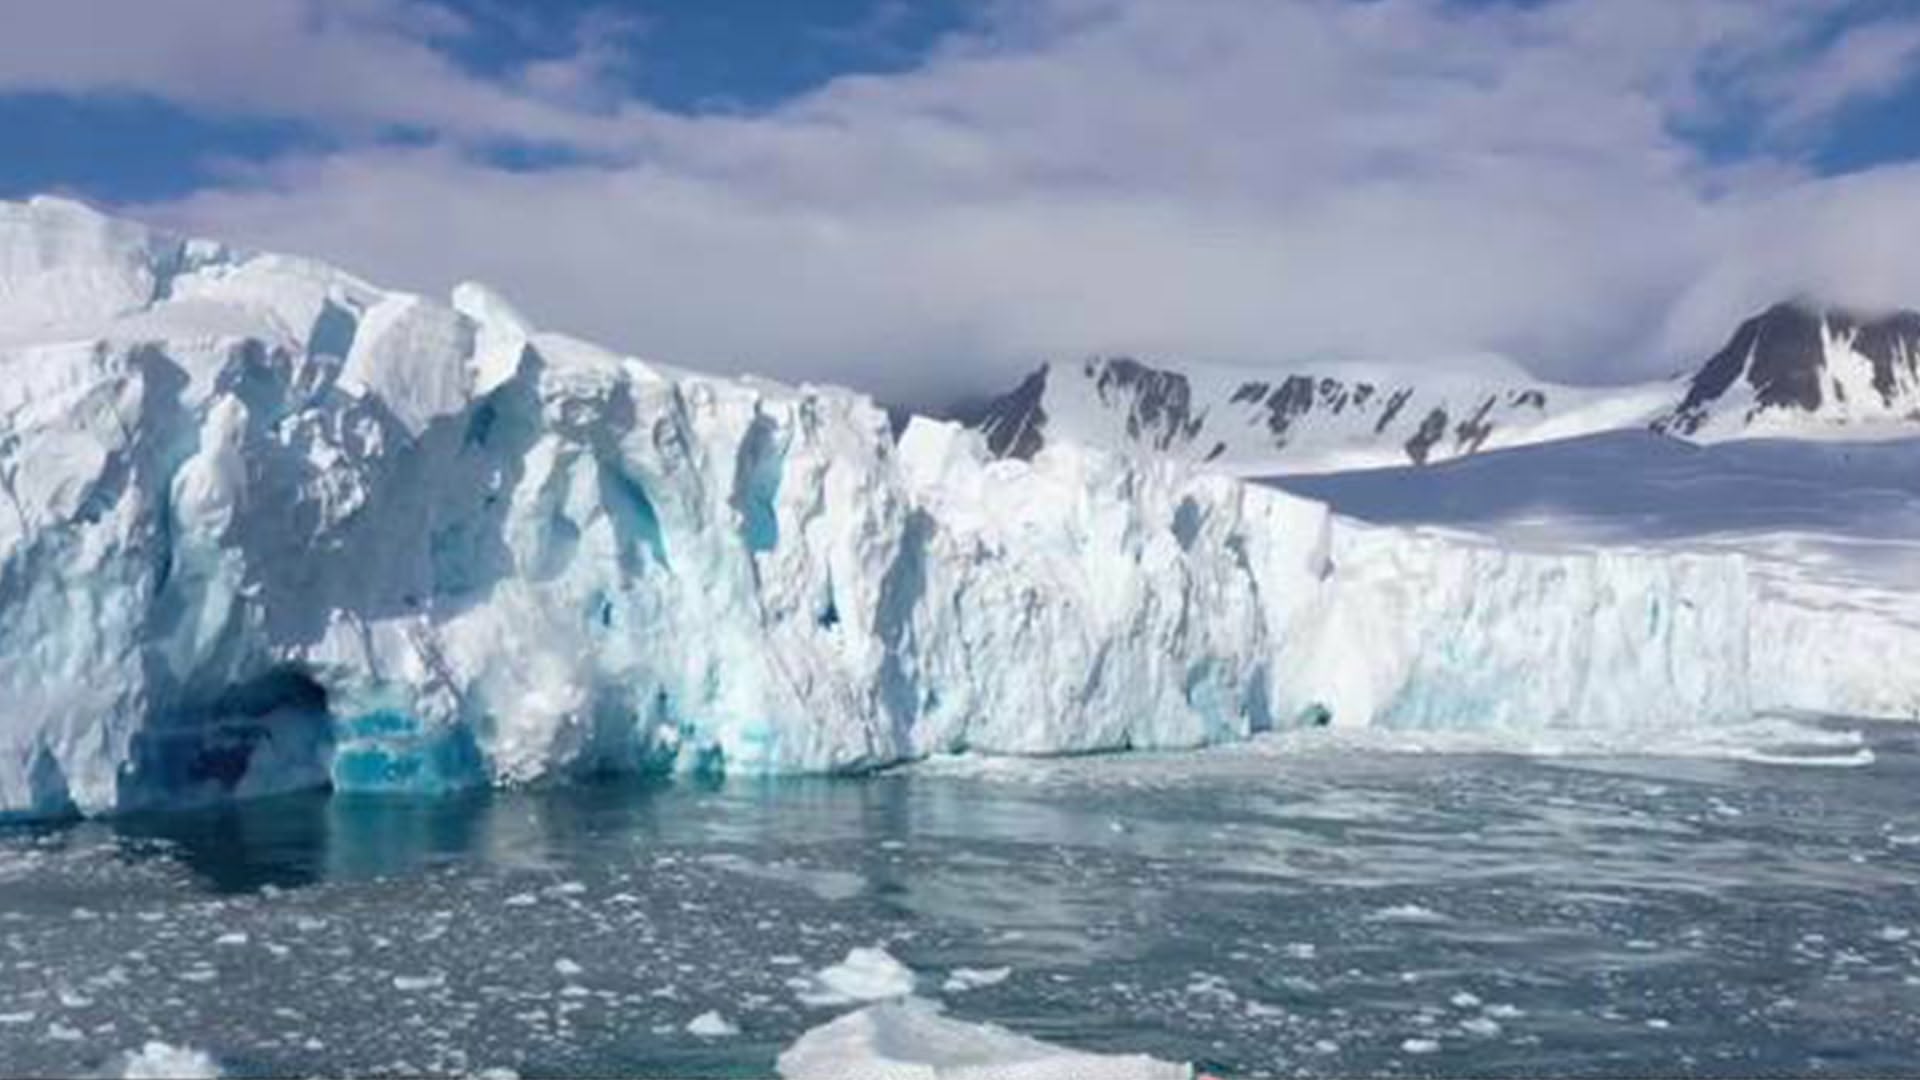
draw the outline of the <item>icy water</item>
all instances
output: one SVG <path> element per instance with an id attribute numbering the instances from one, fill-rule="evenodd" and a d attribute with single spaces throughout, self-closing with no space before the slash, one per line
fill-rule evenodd
<path id="1" fill-rule="evenodd" d="M 1852 725 L 1863 745 L 1819 750 L 1820 766 L 1699 759 L 1532 758 L 1470 753 L 1389 754 L 1304 740 L 1201 754 L 919 768 L 858 780 L 601 786 L 430 803 L 312 797 L 154 820 L 0 832 L 0 1073 L 53 1074 L 99 1069 L 150 1038 L 204 1049 L 244 1074 L 480 1072 L 767 1076 L 780 1049 L 839 1010 L 802 1005 L 788 981 L 877 942 L 920 973 L 920 994 L 944 1000 L 951 1014 L 1091 1050 L 1144 1052 L 1229 1075 L 1910 1074 L 1920 1046 L 1920 730 Z M 1004 982 L 962 992 L 941 989 L 947 972 L 960 967 L 1012 969 Z M 685 1026 L 710 1009 L 739 1025 L 738 1036 L 703 1040 Z"/>

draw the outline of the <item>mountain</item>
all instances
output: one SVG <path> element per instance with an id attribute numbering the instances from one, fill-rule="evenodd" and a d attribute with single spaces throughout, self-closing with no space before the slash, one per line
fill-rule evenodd
<path id="1" fill-rule="evenodd" d="M 685 372 L 536 328 L 491 290 L 464 283 L 446 301 L 382 288 L 320 263 L 158 233 L 59 199 L 0 204 L 0 779 L 0 817 L 113 812 L 316 787 L 418 793 L 623 772 L 753 773 L 862 770 L 946 752 L 1031 754 L 1203 746 L 1293 725 L 1651 732 L 1744 720 L 1791 679 L 1805 707 L 1838 710 L 1912 665 L 1826 666 L 1806 641 L 1889 643 L 1883 626 L 1830 594 L 1813 605 L 1757 588 L 1742 557 L 1663 550 L 1533 550 L 1348 521 L 1320 503 L 1199 470 L 1061 444 L 1030 462 L 997 459 L 963 426 L 914 418 L 899 433 L 863 394 Z M 1184 433 L 1196 414 L 1163 387 L 1141 429 Z"/>
<path id="2" fill-rule="evenodd" d="M 1204 367 L 1165 370 L 1130 358 L 1116 357 L 1042 366 L 1004 396 L 963 418 L 983 432 L 995 453 L 1028 459 L 1051 440 L 1063 438 L 1117 450 L 1144 451 L 1243 475 L 1334 471 L 1405 464 L 1429 464 L 1494 448 L 1540 442 L 1645 422 L 1679 393 L 1668 384 L 1598 389 L 1553 384 L 1510 373 L 1496 376 L 1425 375 L 1340 367 L 1266 375 Z"/>
<path id="3" fill-rule="evenodd" d="M 1725 346 L 1700 368 L 1677 407 L 1654 420 L 1654 429 L 1700 441 L 1759 435 L 1865 437 L 1880 433 L 1909 435 L 1920 433 L 1920 312 L 1904 311 L 1871 316 L 1802 302 L 1780 303 L 1744 322 Z"/>
<path id="4" fill-rule="evenodd" d="M 1870 317 L 1790 302 L 1751 318 L 1690 378 L 1617 387 L 1572 387 L 1514 375 L 1475 377 L 1339 367 L 1257 374 L 1198 366 L 1169 370 L 1119 356 L 1045 365 L 1028 376 L 1014 390 L 961 417 L 983 433 L 994 453 L 1026 460 L 1055 439 L 1182 460 L 1245 476 L 1330 472 L 1411 464 L 1426 465 L 1483 452 L 1619 430 L 1647 428 L 1700 442 L 1753 437 L 1873 438 L 1920 433 L 1920 312 Z"/>

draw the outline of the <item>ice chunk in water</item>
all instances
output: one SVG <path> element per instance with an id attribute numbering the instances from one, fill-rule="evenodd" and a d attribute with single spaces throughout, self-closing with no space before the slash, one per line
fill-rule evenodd
<path id="1" fill-rule="evenodd" d="M 691 1034 L 704 1038 L 720 1038 L 729 1037 L 739 1034 L 739 1028 L 717 1011 L 708 1011 L 696 1017 L 686 1025 L 686 1030 Z"/>
<path id="2" fill-rule="evenodd" d="M 850 950 L 845 959 L 804 979 L 794 980 L 800 1001 L 812 1006 L 829 1006 L 882 1000 L 910 995 L 916 986 L 913 971 L 893 957 L 881 946 L 868 948 L 857 947 Z"/>
<path id="3" fill-rule="evenodd" d="M 117 1075 L 125 1080 L 205 1080 L 221 1077 L 223 1072 L 212 1056 L 200 1050 L 175 1046 L 159 1041 L 149 1041 L 139 1050 L 125 1055 L 117 1070 Z"/>
<path id="4" fill-rule="evenodd" d="M 1101 1055 L 1072 1050 L 1023 1036 L 994 1025 L 969 1023 L 943 1015 L 937 1003 L 911 998 L 869 1006 L 806 1032 L 777 1058 L 778 1073 L 785 1080 L 1082 1080 L 1091 1076 L 1111 1080 L 1191 1080 L 1192 1068 L 1139 1055 Z"/>
<path id="5" fill-rule="evenodd" d="M 942 985 L 942 991 L 950 993 L 963 992 L 975 989 L 996 985 L 1006 980 L 1012 973 L 1012 968 L 1004 967 L 985 969 L 976 969 L 961 967 L 952 970 Z"/>

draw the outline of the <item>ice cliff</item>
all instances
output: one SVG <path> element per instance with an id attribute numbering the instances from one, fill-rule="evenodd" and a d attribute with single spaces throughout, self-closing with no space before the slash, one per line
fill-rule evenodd
<path id="1" fill-rule="evenodd" d="M 380 289 L 319 264 L 164 236 L 64 201 L 0 205 L 0 812 L 91 813 L 332 783 L 337 789 L 426 791 L 599 772 L 858 770 L 943 751 L 1043 753 L 1200 745 L 1300 723 L 1647 725 L 1709 723 L 1752 711 L 1750 591 L 1742 559 L 1596 553 L 1532 555 L 1343 522 L 1318 503 L 1180 468 L 1053 446 L 1030 462 L 992 459 L 972 432 L 917 420 L 896 440 L 874 404 L 848 391 L 692 375 L 533 329 L 498 297 L 469 284 L 445 304 Z"/>

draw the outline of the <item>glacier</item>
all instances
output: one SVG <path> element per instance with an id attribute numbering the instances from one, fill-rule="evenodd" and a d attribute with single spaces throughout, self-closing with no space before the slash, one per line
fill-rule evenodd
<path id="1" fill-rule="evenodd" d="M 1163 461 L 1125 459 L 1062 442 L 1025 461 L 999 460 L 965 427 L 916 417 L 896 437 L 882 409 L 853 391 L 684 372 L 538 329 L 484 286 L 461 284 L 446 303 L 380 288 L 318 263 L 166 235 L 57 198 L 0 206 L 0 700 L 0 812 L 20 816 L 103 813 L 308 788 L 427 793 L 598 773 L 859 771 L 943 753 L 1042 754 L 1205 746 L 1289 726 L 1603 726 L 1650 731 L 1740 719 L 1770 707 L 1920 712 L 1913 682 L 1829 643 L 1884 630 L 1873 611 L 1760 589 L 1741 554 L 1591 549 L 1544 551 L 1338 518 L 1322 503 Z"/>

